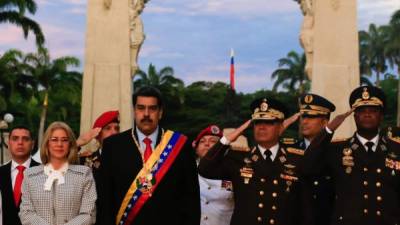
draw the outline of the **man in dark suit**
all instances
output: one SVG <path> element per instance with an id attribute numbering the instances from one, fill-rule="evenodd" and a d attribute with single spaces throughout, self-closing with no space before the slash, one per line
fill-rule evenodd
<path id="1" fill-rule="evenodd" d="M 352 110 L 344 114 L 338 116 L 328 124 L 326 128 L 313 140 L 305 154 L 304 173 L 311 173 L 323 170 L 328 170 L 333 178 L 335 189 L 335 204 L 331 224 L 352 225 L 384 225 L 399 224 L 400 220 L 400 145 L 397 140 L 380 134 L 380 125 L 384 115 L 385 103 L 385 96 L 382 90 L 376 87 L 368 86 L 362 86 L 357 88 L 351 93 L 349 102 Z M 335 129 L 353 112 L 357 129 L 354 135 L 347 139 L 331 141 Z"/>
<path id="2" fill-rule="evenodd" d="M 99 190 L 98 196 L 99 200 L 98 223 L 106 225 L 115 224 L 158 225 L 164 224 L 185 225 L 200 224 L 200 210 L 199 187 L 194 155 L 191 151 L 190 146 L 185 144 L 186 137 L 175 132 L 165 131 L 159 126 L 159 122 L 162 117 L 163 105 L 161 94 L 157 89 L 150 87 L 142 87 L 132 95 L 135 126 L 131 129 L 105 139 L 103 143 L 103 150 L 99 172 L 98 186 Z"/>
<path id="3" fill-rule="evenodd" d="M 252 113 L 252 118 L 230 134 L 221 138 L 200 161 L 199 170 L 201 176 L 211 179 L 223 179 L 232 181 L 233 185 L 235 207 L 231 221 L 231 225 L 279 224 L 284 225 L 313 225 L 310 215 L 310 208 L 306 204 L 303 193 L 305 186 L 298 172 L 298 165 L 302 160 L 303 150 L 285 146 L 284 144 L 279 142 L 280 135 L 282 131 L 286 112 L 284 105 L 278 101 L 270 98 L 255 99 L 251 105 Z M 253 122 L 254 141 L 256 145 L 250 152 L 232 151 L 229 145 L 249 126 Z"/>
<path id="4" fill-rule="evenodd" d="M 2 196 L 3 218 L 3 225 L 20 225 L 21 223 L 18 215 L 21 196 L 21 186 L 23 179 L 23 172 L 26 168 L 38 165 L 38 163 L 31 159 L 31 153 L 34 143 L 31 132 L 28 128 L 21 126 L 13 128 L 10 132 L 8 143 L 12 161 L 0 167 L 0 189 Z"/>

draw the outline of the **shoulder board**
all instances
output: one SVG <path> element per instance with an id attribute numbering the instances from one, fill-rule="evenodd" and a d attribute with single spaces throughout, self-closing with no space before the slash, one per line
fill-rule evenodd
<path id="1" fill-rule="evenodd" d="M 400 144 L 400 137 L 389 137 L 390 141 L 391 139 L 392 141 Z"/>
<path id="2" fill-rule="evenodd" d="M 282 141 L 282 143 L 287 144 L 295 144 L 297 140 L 293 138 L 284 138 L 280 141 Z"/>
<path id="3" fill-rule="evenodd" d="M 285 149 L 287 150 L 287 152 L 298 155 L 304 155 L 304 153 L 305 151 L 301 149 L 289 147 Z"/>
<path id="4" fill-rule="evenodd" d="M 333 143 L 344 142 L 348 140 L 350 138 L 336 138 L 330 141 Z"/>
<path id="5" fill-rule="evenodd" d="M 94 153 L 89 150 L 87 151 L 77 153 L 79 154 L 79 157 L 87 157 L 92 155 Z"/>

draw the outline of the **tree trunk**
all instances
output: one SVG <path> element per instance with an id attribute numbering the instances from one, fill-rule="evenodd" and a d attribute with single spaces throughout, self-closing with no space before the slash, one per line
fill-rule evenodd
<path id="1" fill-rule="evenodd" d="M 380 87 L 380 76 L 379 69 L 376 73 L 376 86 L 379 87 Z"/>
<path id="2" fill-rule="evenodd" d="M 44 132 L 44 128 L 46 119 L 48 104 L 48 91 L 45 92 L 45 97 L 44 99 L 42 111 L 41 113 L 40 122 L 38 134 L 38 143 L 39 149 L 41 146 Z"/>
<path id="3" fill-rule="evenodd" d="M 398 69 L 398 77 L 399 75 L 398 83 L 397 98 L 397 127 L 400 127 L 400 63 L 397 65 Z"/>

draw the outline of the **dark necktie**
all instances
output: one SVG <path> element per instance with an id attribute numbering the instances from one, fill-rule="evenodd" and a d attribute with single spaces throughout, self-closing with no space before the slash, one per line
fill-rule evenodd
<path id="1" fill-rule="evenodd" d="M 266 162 L 271 163 L 272 163 L 272 159 L 271 158 L 272 153 L 268 148 L 264 153 Z"/>
<path id="2" fill-rule="evenodd" d="M 368 141 L 365 145 L 367 146 L 367 151 L 369 158 L 370 158 L 372 159 L 374 155 L 374 152 L 372 148 L 374 145 L 374 143 L 369 141 L 369 143 Z"/>

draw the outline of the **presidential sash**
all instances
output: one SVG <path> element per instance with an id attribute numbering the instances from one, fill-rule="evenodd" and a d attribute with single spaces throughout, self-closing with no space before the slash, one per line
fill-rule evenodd
<path id="1" fill-rule="evenodd" d="M 130 225 L 138 213 L 143 206 L 151 196 L 178 155 L 182 149 L 187 139 L 187 137 L 179 133 L 168 130 L 163 136 L 159 144 L 152 153 L 150 157 L 139 172 L 127 192 L 122 203 L 117 215 L 116 222 L 117 225 Z"/>

